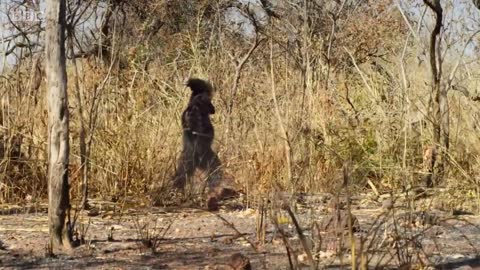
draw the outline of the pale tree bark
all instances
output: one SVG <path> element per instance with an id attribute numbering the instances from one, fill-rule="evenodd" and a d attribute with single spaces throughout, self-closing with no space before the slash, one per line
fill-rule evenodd
<path id="1" fill-rule="evenodd" d="M 48 108 L 48 124 L 49 142 L 48 146 L 49 160 L 48 176 L 49 180 L 48 192 L 49 202 L 48 214 L 49 222 L 49 233 L 51 248 L 64 247 L 71 248 L 71 241 L 69 224 L 66 221 L 67 213 L 70 207 L 69 196 L 68 170 L 69 154 L 69 118 L 67 94 L 66 58 L 65 53 L 65 28 L 66 0 L 46 0 L 46 47 L 45 51 L 46 55 L 47 96 Z"/>
<path id="2" fill-rule="evenodd" d="M 439 153 L 438 157 L 432 157 L 433 162 L 431 164 L 430 174 L 427 179 L 427 185 L 430 186 L 437 184 L 442 180 L 446 171 L 447 162 L 446 162 L 449 145 L 449 120 L 448 91 L 447 87 L 443 86 L 441 82 L 442 76 L 442 61 L 440 47 L 440 34 L 442 26 L 443 15 L 443 11 L 440 0 L 424 0 L 424 2 L 435 14 L 435 26 L 431 33 L 429 53 L 432 76 L 432 85 L 433 105 L 432 112 L 433 136 L 435 147 L 439 147 L 439 151 L 432 151 L 432 153 L 436 152 Z"/>

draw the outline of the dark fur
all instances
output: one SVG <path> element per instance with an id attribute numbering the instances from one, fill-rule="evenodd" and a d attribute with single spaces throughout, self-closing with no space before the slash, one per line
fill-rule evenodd
<path id="1" fill-rule="evenodd" d="M 174 187 L 178 189 L 183 190 L 186 184 L 192 177 L 197 168 L 206 172 L 208 176 L 208 184 L 211 189 L 218 184 L 220 173 L 220 161 L 217 155 L 211 148 L 214 137 L 214 128 L 210 119 L 210 114 L 215 114 L 215 109 L 211 101 L 213 90 L 211 85 L 204 80 L 192 78 L 188 80 L 187 85 L 192 91 L 189 103 L 182 115 L 183 139 L 183 149 L 178 162 L 177 171 L 174 177 L 173 182 Z"/>

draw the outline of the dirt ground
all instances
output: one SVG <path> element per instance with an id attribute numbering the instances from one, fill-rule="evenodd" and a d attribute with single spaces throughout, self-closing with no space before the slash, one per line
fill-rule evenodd
<path id="1" fill-rule="evenodd" d="M 85 238 L 85 243 L 71 251 L 51 257 L 46 256 L 48 231 L 45 205 L 26 207 L 0 205 L 0 269 L 235 269 L 228 266 L 231 255 L 239 252 L 249 258 L 253 269 L 290 269 L 286 248 L 281 236 L 286 236 L 295 254 L 293 258 L 294 263 L 307 268 L 308 263 L 296 232 L 288 215 L 280 213 L 277 217 L 284 234 L 279 233 L 267 218 L 265 244 L 260 245 L 256 235 L 258 216 L 255 210 L 240 206 L 237 211 L 229 207 L 214 213 L 192 208 L 172 209 L 153 207 L 121 207 L 120 203 L 93 201 L 94 209 L 84 213 L 77 219 L 78 238 Z M 455 215 L 437 210 L 409 215 L 408 223 L 400 220 L 407 220 L 403 210 L 394 203 L 386 215 L 385 204 L 357 201 L 352 207 L 353 213 L 358 220 L 358 227 L 355 232 L 358 247 L 364 238 L 363 250 L 368 250 L 366 258 L 370 269 L 398 269 L 402 263 L 413 257 L 411 267 L 419 265 L 420 260 L 434 269 L 480 269 L 480 216 L 470 215 Z M 349 269 L 349 245 L 341 251 L 339 240 L 328 240 L 329 226 L 310 226 L 323 223 L 331 212 L 324 196 L 307 196 L 295 203 L 294 211 L 314 252 L 313 256 L 319 260 L 319 268 L 334 269 Z M 322 243 L 316 233 L 320 227 L 324 229 Z"/>

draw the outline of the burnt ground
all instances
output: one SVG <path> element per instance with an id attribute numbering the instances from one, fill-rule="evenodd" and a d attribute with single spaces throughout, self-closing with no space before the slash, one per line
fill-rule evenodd
<path id="1" fill-rule="evenodd" d="M 249 258 L 253 269 L 289 269 L 289 263 L 281 233 L 271 224 L 269 214 L 266 224 L 265 244 L 258 243 L 256 231 L 259 216 L 255 210 L 241 207 L 237 211 L 228 206 L 215 213 L 190 208 L 130 207 L 117 203 L 93 201 L 94 210 L 84 211 L 77 221 L 77 238 L 85 238 L 85 243 L 74 249 L 51 257 L 47 255 L 48 228 L 45 205 L 26 207 L 0 205 L 0 269 L 234 269 L 228 266 L 230 255 L 240 252 Z M 352 203 L 353 214 L 358 220 L 355 230 L 357 255 L 362 242 L 366 261 L 370 269 L 383 268 L 398 269 L 402 264 L 417 267 L 429 264 L 431 269 L 480 269 L 480 215 L 455 215 L 441 210 L 407 211 L 397 203 L 385 207 L 386 203 L 357 200 Z M 329 213 L 340 213 L 340 206 L 331 206 L 324 195 L 304 197 L 292 205 L 296 216 L 303 229 L 314 257 L 319 260 L 319 268 L 336 269 L 349 269 L 350 247 L 348 236 L 338 237 L 345 226 L 340 220 L 334 226 L 324 221 L 330 218 Z M 293 262 L 306 267 L 308 261 L 291 220 L 284 211 L 278 211 L 277 221 L 294 253 Z"/>

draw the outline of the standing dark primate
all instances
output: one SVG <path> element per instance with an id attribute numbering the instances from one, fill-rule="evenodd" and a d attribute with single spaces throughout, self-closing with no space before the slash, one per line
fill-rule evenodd
<path id="1" fill-rule="evenodd" d="M 190 88 L 192 92 L 188 106 L 184 111 L 181 119 L 183 131 L 183 149 L 178 162 L 177 170 L 173 179 L 173 187 L 179 190 L 183 190 L 186 184 L 192 177 L 196 169 L 204 171 L 208 176 L 207 181 L 208 187 L 211 189 L 218 186 L 222 173 L 220 167 L 221 163 L 217 155 L 211 148 L 214 137 L 214 128 L 210 119 L 210 114 L 215 114 L 215 109 L 211 101 L 213 93 L 213 89 L 210 83 L 201 79 L 191 78 L 186 85 Z"/>

